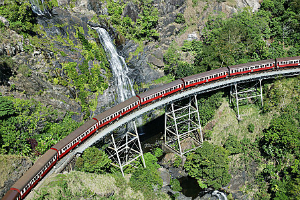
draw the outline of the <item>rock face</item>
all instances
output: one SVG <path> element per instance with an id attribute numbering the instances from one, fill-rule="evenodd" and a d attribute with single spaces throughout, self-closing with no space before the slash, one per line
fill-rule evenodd
<path id="1" fill-rule="evenodd" d="M 9 21 L 5 18 L 1 16 L 0 17 L 0 22 L 1 22 L 7 27 L 9 27 Z"/>
<path id="2" fill-rule="evenodd" d="M 73 42 L 74 46 L 78 45 L 78 40 L 76 40 L 74 34 L 79 27 L 83 30 L 85 36 L 90 40 L 98 40 L 88 35 L 89 27 L 96 26 L 104 27 L 110 34 L 113 39 L 115 39 L 119 54 L 124 57 L 129 68 L 129 76 L 133 84 L 139 85 L 152 82 L 154 80 L 164 76 L 163 68 L 165 67 L 163 56 L 170 45 L 174 41 L 180 45 L 186 40 L 199 40 L 205 22 L 208 15 L 220 11 L 227 13 L 229 15 L 238 11 L 246 6 L 251 6 L 254 12 L 260 7 L 259 0 L 239 0 L 223 3 L 198 1 L 198 5 L 193 7 L 191 0 L 153 0 L 153 6 L 158 9 L 159 17 L 157 29 L 160 35 L 158 40 L 138 44 L 131 40 L 127 40 L 112 27 L 103 19 L 97 22 L 91 20 L 94 15 L 103 15 L 108 14 L 107 4 L 105 1 L 93 0 L 57 0 L 59 7 L 55 8 L 51 11 L 52 17 L 37 17 L 38 23 L 43 27 L 44 33 L 40 34 L 49 38 L 58 37 L 67 38 Z M 0 72 L 0 83 L 3 87 L 0 88 L 0 92 L 6 95 L 13 95 L 23 98 L 34 98 L 48 105 L 52 105 L 59 110 L 81 112 L 81 107 L 75 100 L 74 92 L 72 88 L 56 85 L 47 80 L 49 77 L 54 78 L 58 76 L 65 76 L 62 66 L 63 62 L 75 62 L 79 64 L 83 63 L 85 59 L 81 51 L 77 48 L 71 48 L 66 45 L 57 42 L 53 42 L 53 47 L 57 49 L 62 53 L 55 52 L 52 48 L 43 47 L 34 49 L 32 44 L 22 36 L 9 29 L 5 33 L 1 33 L 0 48 L 0 55 L 10 56 L 15 62 L 15 67 L 11 70 L 4 67 Z M 98 97 L 98 105 L 93 114 L 99 113 L 115 104 L 115 97 L 110 91 L 115 89 L 114 83 L 110 82 L 109 88 L 101 95 L 88 97 L 92 99 Z M 128 16 L 135 22 L 139 17 L 141 11 L 138 4 L 130 0 L 125 0 L 126 4 L 122 14 L 122 18 Z M 175 23 L 178 13 L 183 14 L 188 26 L 193 28 L 188 28 L 183 24 Z M 19 74 L 20 66 L 28 65 L 28 76 L 23 76 Z M 9 25 L 7 20 L 0 16 L 0 20 L 8 27 Z M 191 62 L 193 56 L 186 56 L 186 61 Z M 9 90 L 11 85 L 15 85 L 16 91 Z M 93 67 L 93 63 L 89 62 L 90 69 Z M 135 92 L 141 92 L 145 89 L 139 89 Z M 62 56 L 62 54 L 67 54 L 67 56 Z M 15 79 L 10 79 L 15 75 Z"/>
<path id="3" fill-rule="evenodd" d="M 9 155 L 0 155 L 1 166 L 0 169 L 1 178 L 0 183 L 0 197 L 1 199 L 4 195 L 19 178 L 32 166 L 32 161 L 29 159 L 25 157 Z"/>

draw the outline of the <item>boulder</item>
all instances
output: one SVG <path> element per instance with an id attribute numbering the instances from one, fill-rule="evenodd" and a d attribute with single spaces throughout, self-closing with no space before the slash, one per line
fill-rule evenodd
<path id="1" fill-rule="evenodd" d="M 9 21 L 5 18 L 1 16 L 0 17 L 0 21 L 7 27 L 9 27 Z"/>
<path id="2" fill-rule="evenodd" d="M 123 12 L 122 16 L 124 17 L 126 16 L 130 17 L 132 21 L 137 22 L 135 21 L 139 18 L 138 15 L 138 9 L 136 5 L 135 5 L 131 2 L 127 3 L 127 4 L 124 9 Z"/>
<path id="3" fill-rule="evenodd" d="M 188 34 L 188 36 L 187 40 L 189 41 L 198 40 L 198 37 L 196 33 L 194 32 L 190 34 Z"/>
<path id="4" fill-rule="evenodd" d="M 159 59 L 154 56 L 150 55 L 148 57 L 148 62 L 158 67 L 163 67 L 164 65 L 164 63 L 162 59 Z"/>
<path id="5" fill-rule="evenodd" d="M 161 187 L 164 187 L 170 184 L 170 175 L 167 169 L 163 168 L 159 168 L 158 170 L 160 173 L 160 177 L 161 177 L 163 181 L 163 186 Z"/>

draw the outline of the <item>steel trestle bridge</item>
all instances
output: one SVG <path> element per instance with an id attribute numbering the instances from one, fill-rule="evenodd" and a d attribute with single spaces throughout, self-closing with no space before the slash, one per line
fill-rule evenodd
<path id="1" fill-rule="evenodd" d="M 157 108 L 163 107 L 168 104 L 196 95 L 224 88 L 238 84 L 255 81 L 267 79 L 271 79 L 282 76 L 288 77 L 291 76 L 295 76 L 300 74 L 300 68 L 295 68 L 291 69 L 285 69 L 263 72 L 262 73 L 250 74 L 222 79 L 218 81 L 200 85 L 193 88 L 186 90 L 181 91 L 183 92 L 178 92 L 170 96 L 167 96 L 150 104 L 144 106 L 124 116 L 118 120 L 100 129 L 92 136 L 79 146 L 59 161 L 57 163 L 49 172 L 46 176 L 47 177 L 54 173 L 60 173 L 71 160 L 78 154 L 83 154 L 84 150 L 91 146 L 98 141 L 107 135 L 111 133 L 116 129 L 124 124 L 134 120 L 143 114 Z M 38 185 L 41 185 L 42 180 Z M 34 190 L 39 187 L 37 186 Z M 46 178 L 43 178 L 44 181 Z"/>

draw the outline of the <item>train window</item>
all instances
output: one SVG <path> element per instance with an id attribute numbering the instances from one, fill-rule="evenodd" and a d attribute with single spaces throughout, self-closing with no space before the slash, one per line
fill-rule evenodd
<path id="1" fill-rule="evenodd" d="M 295 63 L 298 63 L 298 60 L 296 60 Z"/>

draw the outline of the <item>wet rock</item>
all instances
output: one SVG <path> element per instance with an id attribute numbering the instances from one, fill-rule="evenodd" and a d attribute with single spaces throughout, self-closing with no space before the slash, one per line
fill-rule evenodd
<path id="1" fill-rule="evenodd" d="M 57 0 L 58 6 L 64 6 L 69 4 L 70 0 Z"/>
<path id="2" fill-rule="evenodd" d="M 129 2 L 125 7 L 122 14 L 123 17 L 127 16 L 131 18 L 132 21 L 137 22 L 135 21 L 139 18 L 138 16 L 139 12 L 138 14 L 138 7 L 131 2 Z"/>
<path id="3" fill-rule="evenodd" d="M 198 40 L 198 37 L 196 33 L 194 32 L 190 34 L 188 34 L 188 36 L 187 40 L 189 41 Z"/>
<path id="4" fill-rule="evenodd" d="M 220 200 L 215 196 L 210 195 L 212 194 L 206 194 L 200 198 L 198 199 L 203 200 Z"/>
<path id="5" fill-rule="evenodd" d="M 163 67 L 164 65 L 164 63 L 162 59 L 159 59 L 151 55 L 149 55 L 148 58 L 148 62 L 153 64 L 154 65 L 158 67 Z"/>
<path id="6" fill-rule="evenodd" d="M 1 167 L 0 172 L 4 174 L 0 176 L 5 179 L 1 180 L 0 181 L 0 197 L 1 199 L 4 195 L 19 178 L 32 166 L 32 162 L 29 158 L 25 157 L 18 156 L 12 155 L 0 155 L 0 160 L 6 164 L 3 167 L 1 162 Z"/>
<path id="7" fill-rule="evenodd" d="M 23 40 L 24 42 L 23 36 L 22 36 L 18 34 L 14 31 L 9 29 L 8 28 L 5 32 L 1 33 L 2 39 L 0 42 L 0 56 L 2 55 L 11 56 L 9 57 L 14 56 L 19 53 L 23 51 Z"/>
<path id="8" fill-rule="evenodd" d="M 163 72 L 161 72 L 150 67 L 148 59 L 148 55 L 150 54 L 151 50 L 149 47 L 145 47 L 143 51 L 136 56 L 132 54 L 137 50 L 138 44 L 136 44 L 132 41 L 126 41 L 126 42 L 122 49 L 120 49 L 120 53 L 127 61 L 127 65 L 129 68 L 129 74 L 128 74 L 130 79 L 133 80 L 132 83 L 140 84 L 141 83 L 148 83 L 163 76 Z"/>
<path id="9" fill-rule="evenodd" d="M 7 27 L 9 27 L 9 21 L 5 18 L 1 16 L 0 17 L 0 21 Z"/>
<path id="10" fill-rule="evenodd" d="M 167 169 L 163 168 L 159 168 L 158 170 L 160 173 L 160 177 L 161 177 L 163 181 L 163 186 L 161 187 L 164 187 L 170 184 L 170 175 Z"/>

